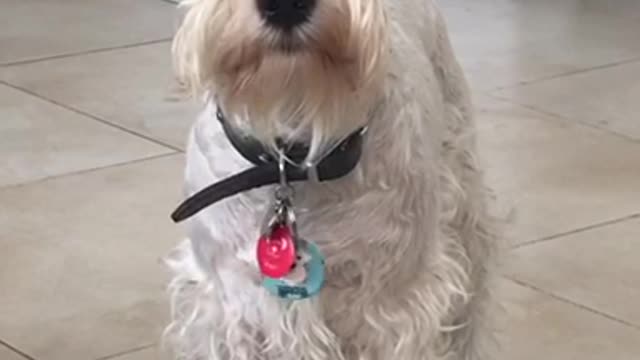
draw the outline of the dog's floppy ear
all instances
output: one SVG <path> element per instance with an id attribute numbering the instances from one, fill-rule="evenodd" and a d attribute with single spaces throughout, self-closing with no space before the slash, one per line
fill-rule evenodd
<path id="1" fill-rule="evenodd" d="M 179 85 L 184 90 L 196 95 L 206 90 L 207 84 L 211 79 L 213 68 L 213 57 L 211 53 L 215 47 L 212 37 L 221 23 L 218 19 L 221 15 L 223 4 L 218 0 L 183 0 L 179 7 L 182 11 L 183 16 L 173 41 L 172 48 L 174 67 Z"/>

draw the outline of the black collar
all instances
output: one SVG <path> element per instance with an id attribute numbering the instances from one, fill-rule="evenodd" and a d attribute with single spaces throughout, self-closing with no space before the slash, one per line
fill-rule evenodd
<path id="1" fill-rule="evenodd" d="M 278 161 L 261 143 L 254 138 L 241 133 L 228 122 L 219 109 L 216 116 L 221 123 L 226 135 L 235 149 L 255 166 L 237 174 L 231 176 L 209 186 L 186 199 L 171 215 L 174 222 L 180 222 L 189 218 L 205 208 L 228 197 L 256 188 L 279 183 L 280 178 Z M 316 169 L 317 178 L 321 181 L 333 180 L 346 176 L 355 168 L 361 158 L 363 138 L 366 128 L 361 128 L 351 134 L 317 164 Z M 285 152 L 286 157 L 293 163 L 287 162 L 285 167 L 287 180 L 291 182 L 304 181 L 309 179 L 308 168 L 302 164 L 308 154 L 309 146 L 301 143 L 285 144 L 279 142 Z"/>

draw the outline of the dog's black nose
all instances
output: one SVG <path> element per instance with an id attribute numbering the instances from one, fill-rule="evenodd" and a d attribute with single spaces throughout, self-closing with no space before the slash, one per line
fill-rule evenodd
<path id="1" fill-rule="evenodd" d="M 290 31 L 297 26 L 306 22 L 310 17 L 316 5 L 316 0 L 257 0 L 258 9 L 261 15 L 269 25 L 286 31 Z"/>

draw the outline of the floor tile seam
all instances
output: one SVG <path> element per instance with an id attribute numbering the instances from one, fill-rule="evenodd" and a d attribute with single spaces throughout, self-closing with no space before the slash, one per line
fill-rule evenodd
<path id="1" fill-rule="evenodd" d="M 94 359 L 95 360 L 111 360 L 120 357 L 132 354 L 146 350 L 152 348 L 157 345 L 154 343 L 149 343 L 144 345 L 143 345 L 132 348 L 104 356 Z"/>
<path id="2" fill-rule="evenodd" d="M 496 100 L 512 105 L 518 106 L 525 109 L 532 111 L 548 118 L 548 120 L 555 120 L 577 125 L 598 131 L 635 144 L 640 144 L 640 138 L 636 138 L 616 131 L 581 120 L 575 120 L 569 117 L 550 111 L 542 109 L 536 106 L 524 103 L 489 92 L 485 92 L 484 95 Z"/>
<path id="3" fill-rule="evenodd" d="M 55 60 L 72 58 L 101 53 L 114 52 L 139 47 L 149 46 L 172 41 L 172 37 L 165 37 L 157 39 L 132 43 L 84 50 L 80 51 L 64 53 L 53 55 L 30 59 L 19 60 L 0 64 L 0 69 L 5 69 L 9 68 Z"/>
<path id="4" fill-rule="evenodd" d="M 135 137 L 152 143 L 159 146 L 178 152 L 183 152 L 182 149 L 167 142 L 157 139 L 153 137 L 131 129 L 125 126 L 112 121 L 107 120 L 103 118 L 88 112 L 49 98 L 36 92 L 0 79 L 0 84 L 4 85 L 28 95 L 32 96 L 55 106 L 72 112 L 83 117 L 121 131 Z"/>
<path id="5" fill-rule="evenodd" d="M 24 358 L 26 360 L 36 360 L 36 359 L 25 352 L 12 345 L 6 341 L 2 339 L 0 339 L 0 345 L 1 345 L 5 347 L 20 357 Z"/>
<path id="6" fill-rule="evenodd" d="M 576 69 L 547 75 L 533 78 L 532 79 L 519 81 L 515 83 L 497 86 L 493 88 L 484 90 L 491 94 L 497 92 L 514 89 L 544 82 L 577 75 L 613 68 L 630 64 L 637 62 L 640 62 L 640 55 L 634 55 L 634 56 L 615 61 L 593 66 L 585 67 Z"/>
<path id="7" fill-rule="evenodd" d="M 590 307 L 543 289 L 528 282 L 517 279 L 511 276 L 505 276 L 506 279 L 518 285 L 549 297 L 553 299 L 580 309 L 615 322 L 633 330 L 640 332 L 640 325 L 635 324 L 594 308 Z"/>
<path id="8" fill-rule="evenodd" d="M 102 166 L 96 166 L 77 170 L 36 179 L 31 181 L 27 181 L 15 184 L 0 186 L 0 193 L 4 191 L 23 188 L 36 185 L 50 181 L 76 176 L 93 173 L 116 168 L 139 164 L 180 155 L 183 153 L 173 151 L 165 153 L 152 155 L 130 160 L 115 163 Z"/>
<path id="9" fill-rule="evenodd" d="M 587 232 L 604 228 L 640 218 L 640 213 L 634 213 L 620 217 L 587 225 L 570 230 L 558 233 L 537 239 L 526 241 L 516 245 L 511 248 L 512 250 L 516 250 L 539 244 L 570 237 L 574 235 L 581 234 Z"/>

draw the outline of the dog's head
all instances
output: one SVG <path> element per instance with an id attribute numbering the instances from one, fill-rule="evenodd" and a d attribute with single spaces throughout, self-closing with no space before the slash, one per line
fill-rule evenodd
<path id="1" fill-rule="evenodd" d="M 367 114 L 383 87 L 388 52 L 387 25 L 382 0 L 183 0 L 188 10 L 175 39 L 173 48 L 178 75 L 183 84 L 198 93 L 209 93 L 221 102 L 227 112 L 243 118 L 258 136 L 270 137 L 285 130 L 297 134 L 307 132 L 318 142 L 321 138 L 344 135 L 366 122 Z"/>

